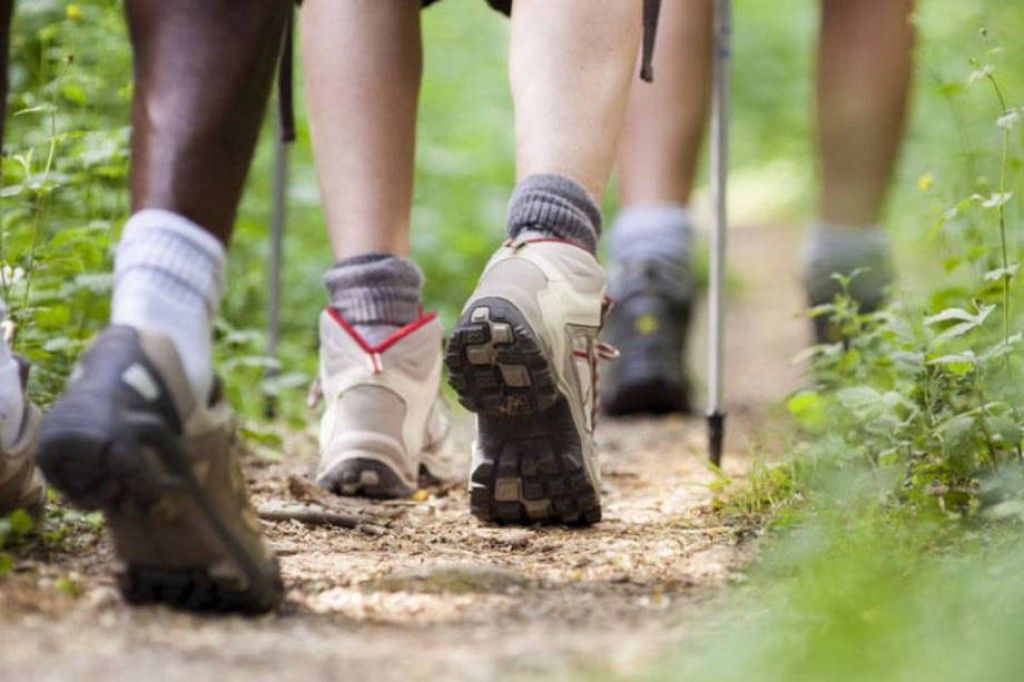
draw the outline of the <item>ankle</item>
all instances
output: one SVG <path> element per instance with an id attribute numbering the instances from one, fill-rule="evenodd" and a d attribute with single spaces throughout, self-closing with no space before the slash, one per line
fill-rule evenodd
<path id="1" fill-rule="evenodd" d="M 598 239 L 601 233 L 602 221 L 601 211 L 594 199 L 582 185 L 567 176 L 553 174 L 532 175 L 519 182 L 510 200 L 508 220 L 508 233 L 511 239 L 538 237 L 546 237 L 566 240 L 592 253 L 596 252 Z"/>
<path id="2" fill-rule="evenodd" d="M 421 314 L 423 278 L 422 272 L 410 259 L 388 254 L 367 254 L 339 261 L 324 274 L 323 281 L 330 298 L 330 304 L 369 343 L 377 343 L 399 328 L 415 320 Z"/>
<path id="3" fill-rule="evenodd" d="M 851 296 L 859 302 L 873 307 L 881 302 L 893 278 L 891 247 L 887 234 L 877 225 L 851 226 L 834 224 L 821 221 L 813 224 L 806 238 L 803 254 L 806 287 L 812 303 L 817 304 L 828 302 L 842 290 L 832 275 L 853 276 L 850 286 Z"/>

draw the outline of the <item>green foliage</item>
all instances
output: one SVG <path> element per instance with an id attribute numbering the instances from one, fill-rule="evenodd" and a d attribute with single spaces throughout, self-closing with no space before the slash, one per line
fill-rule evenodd
<path id="1" fill-rule="evenodd" d="M 1024 56 L 1016 42 L 1024 17 L 1013 2 L 935 3 L 918 20 L 927 27 L 921 67 L 932 84 L 918 101 L 919 117 L 908 153 L 909 163 L 931 169 L 898 190 L 895 210 L 905 214 L 901 236 L 914 247 L 908 255 L 901 297 L 885 310 L 865 314 L 845 295 L 811 313 L 828 317 L 846 341 L 808 349 L 809 385 L 789 398 L 786 405 L 801 435 L 790 457 L 779 465 L 757 465 L 746 488 L 728 488 L 722 510 L 772 517 L 773 525 L 745 584 L 693 615 L 693 634 L 649 678 L 679 680 L 1019 680 L 1018 642 L 1024 633 L 1022 590 L 1024 495 L 1021 326 L 1019 267 L 1024 151 L 1019 120 Z M 951 122 L 955 124 L 944 145 L 927 143 Z M 999 33 L 973 29 L 984 16 Z M 933 118 L 942 109 L 953 115 L 945 122 Z M 937 46 L 934 35 L 945 35 L 949 42 Z M 964 58 L 964 50 L 982 55 Z"/>
<path id="2" fill-rule="evenodd" d="M 982 480 L 1008 464 L 1020 462 L 1024 417 L 1020 412 L 1022 359 L 1019 321 L 1011 306 L 1020 252 L 1009 244 L 1006 212 L 1014 197 L 1006 189 L 1007 169 L 1021 157 L 1004 133 L 1000 155 L 998 191 L 986 197 L 976 193 L 955 201 L 944 219 L 960 221 L 963 254 L 951 261 L 972 273 L 981 273 L 972 286 L 939 286 L 919 308 L 903 302 L 877 313 L 862 314 L 847 295 L 811 313 L 827 317 L 841 332 L 845 342 L 813 348 L 806 354 L 818 387 L 790 399 L 789 408 L 811 436 L 801 454 L 890 472 L 897 484 L 892 492 L 894 501 L 916 504 L 936 503 L 951 514 L 976 512 Z M 973 70 L 967 81 L 987 80 L 996 96 L 999 127 L 1008 132 L 1007 109 L 992 63 Z M 850 280 L 839 277 L 839 284 L 846 292 Z"/>
<path id="3" fill-rule="evenodd" d="M 7 549 L 15 549 L 25 544 L 32 534 L 36 527 L 36 521 L 25 510 L 16 510 L 4 517 L 0 517 L 0 579 L 13 567 L 13 558 L 3 550 Z"/>
<path id="4" fill-rule="evenodd" d="M 12 33 L 11 96 L 2 172 L 0 251 L 0 290 L 14 323 L 17 349 L 34 362 L 32 395 L 44 405 L 53 398 L 88 337 L 105 321 L 110 283 L 110 249 L 114 233 L 127 209 L 125 189 L 128 165 L 126 112 L 131 92 L 127 47 L 109 40 L 112 31 L 121 29 L 117 3 L 96 1 L 70 10 L 61 2 L 20 3 L 17 22 Z M 98 43 L 110 47 L 106 50 L 85 49 Z"/>

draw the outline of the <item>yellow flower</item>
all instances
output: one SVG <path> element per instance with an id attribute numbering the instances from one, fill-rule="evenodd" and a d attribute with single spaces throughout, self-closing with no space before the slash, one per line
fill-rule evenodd
<path id="1" fill-rule="evenodd" d="M 926 173 L 919 178 L 917 184 L 919 190 L 923 192 L 927 192 L 931 187 L 934 181 L 933 175 L 930 173 Z"/>
<path id="2" fill-rule="evenodd" d="M 79 5 L 72 3 L 67 6 L 66 13 L 67 19 L 74 21 L 80 20 L 82 17 L 82 11 Z"/>

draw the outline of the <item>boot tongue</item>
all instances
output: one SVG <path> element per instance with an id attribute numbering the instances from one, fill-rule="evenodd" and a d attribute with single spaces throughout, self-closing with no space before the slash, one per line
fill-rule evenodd
<path id="1" fill-rule="evenodd" d="M 402 328 L 400 325 L 388 324 L 357 324 L 352 327 L 363 339 L 369 346 L 376 346 Z"/>

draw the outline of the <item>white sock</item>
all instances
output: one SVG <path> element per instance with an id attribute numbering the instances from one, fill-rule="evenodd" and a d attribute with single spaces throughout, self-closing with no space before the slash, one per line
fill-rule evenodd
<path id="1" fill-rule="evenodd" d="M 225 249 L 217 238 L 187 218 L 165 210 L 147 209 L 135 214 L 128 220 L 117 248 L 111 316 L 112 323 L 161 333 L 169 337 L 176 347 L 198 403 L 206 404 L 212 385 L 212 323 L 220 303 L 224 282 Z"/>
<path id="2" fill-rule="evenodd" d="M 835 224 L 822 221 L 813 224 L 807 236 L 803 253 L 805 272 L 805 282 L 812 304 L 829 303 L 840 290 L 838 283 L 831 276 L 836 273 L 848 276 L 860 270 L 850 285 L 850 295 L 867 309 L 873 309 L 880 305 L 893 278 L 890 243 L 887 234 L 877 225 L 853 226 Z"/>
<path id="3" fill-rule="evenodd" d="M 15 445 L 21 433 L 26 408 L 25 399 L 21 384 L 20 369 L 5 338 L 0 333 L 0 450 L 7 452 Z M 0 322 L 6 319 L 6 306 L 0 300 Z"/>

